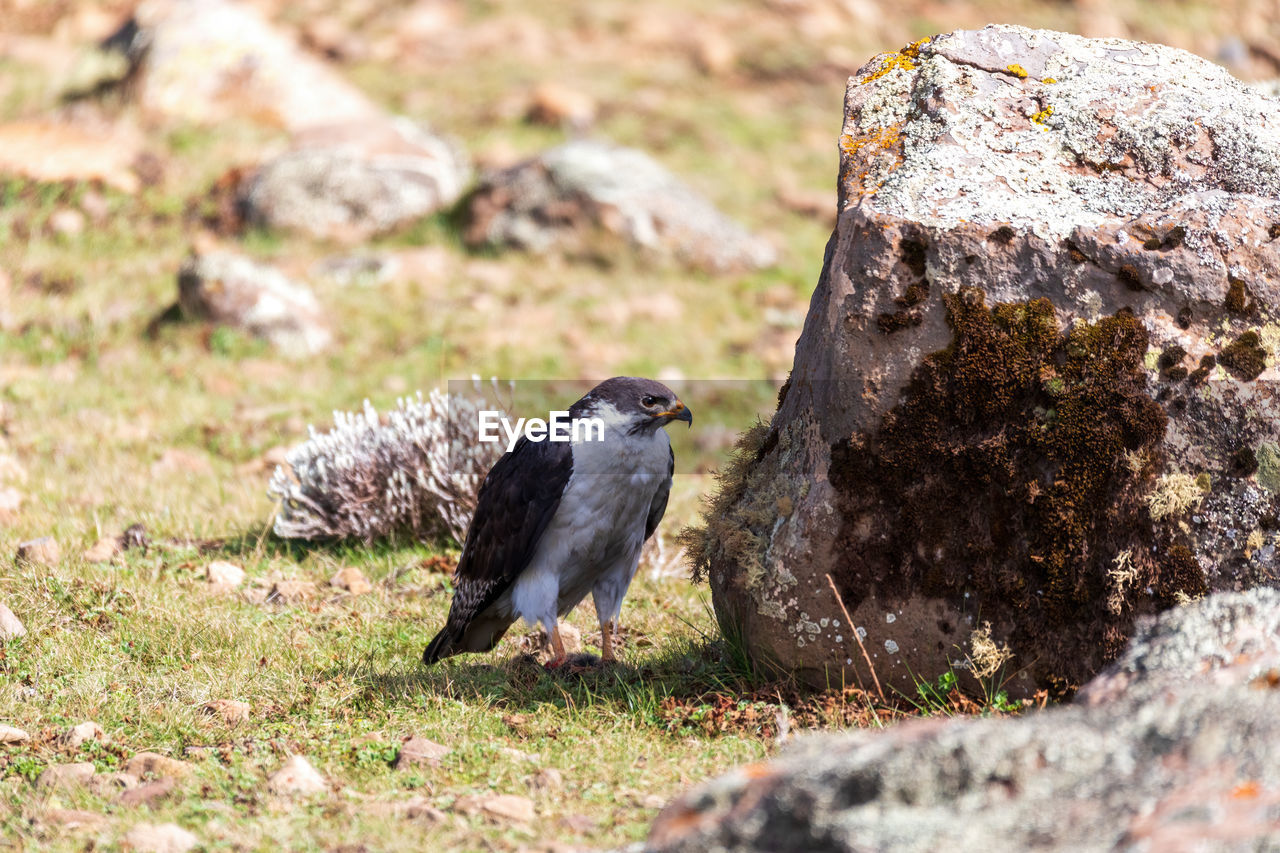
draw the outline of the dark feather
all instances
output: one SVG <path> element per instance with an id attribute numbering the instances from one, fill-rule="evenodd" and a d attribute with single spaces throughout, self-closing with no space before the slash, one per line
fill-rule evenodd
<path id="1" fill-rule="evenodd" d="M 652 536 L 665 513 L 672 484 L 674 469 L 674 452 L 672 449 L 666 481 L 658 489 L 651 502 L 646 522 L 645 535 L 646 541 Z"/>
<path id="2" fill-rule="evenodd" d="M 522 437 L 514 448 L 495 463 L 479 489 L 477 504 L 454 577 L 455 592 L 446 625 L 424 650 L 423 661 L 428 665 L 458 652 L 488 650 L 459 647 L 471 624 L 513 584 L 530 562 L 540 538 L 555 513 L 573 470 L 571 444 L 564 442 L 532 442 Z M 488 649 L 494 645 L 510 625 L 498 623 L 489 626 Z"/>

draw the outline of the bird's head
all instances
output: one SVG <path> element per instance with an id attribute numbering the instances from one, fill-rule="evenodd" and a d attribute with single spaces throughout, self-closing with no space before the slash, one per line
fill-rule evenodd
<path id="1" fill-rule="evenodd" d="M 587 413 L 601 414 L 606 407 L 613 410 L 609 414 L 618 419 L 622 427 L 629 433 L 653 432 L 671 422 L 678 420 L 692 426 L 692 412 L 669 387 L 654 380 L 632 377 L 614 377 L 599 384 L 575 405 Z"/>

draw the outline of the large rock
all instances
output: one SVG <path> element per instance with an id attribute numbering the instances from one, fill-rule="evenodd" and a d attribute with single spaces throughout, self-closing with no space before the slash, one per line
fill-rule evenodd
<path id="1" fill-rule="evenodd" d="M 1170 612 L 1142 628 L 1123 657 L 1082 693 L 1075 704 L 1013 719 L 917 720 L 881 732 L 867 731 L 802 739 L 775 761 L 740 768 L 679 798 L 660 814 L 643 849 L 655 853 L 687 851 L 987 851 L 995 846 L 1021 850 L 1273 850 L 1280 836 L 1272 811 L 1280 798 L 1280 593 L 1270 589 L 1217 595 L 1197 605 Z"/>
<path id="2" fill-rule="evenodd" d="M 250 5 L 226 0 L 145 0 L 106 43 L 105 48 L 122 50 L 132 63 L 128 83 L 144 109 L 157 114 L 210 124 L 234 117 L 261 119 L 292 130 L 320 124 L 378 119 L 382 111 L 360 91 L 267 22 Z"/>
<path id="3" fill-rule="evenodd" d="M 699 569 L 710 572 L 715 608 L 726 633 L 740 637 L 753 657 L 817 683 L 872 683 L 859 638 L 881 681 L 905 691 L 952 668 L 984 673 L 1023 694 L 1039 687 L 1070 693 L 1121 651 L 1136 619 L 1211 589 L 1239 589 L 1273 581 L 1280 510 L 1280 422 L 1273 383 L 1280 326 L 1273 321 L 1280 290 L 1280 105 L 1191 54 L 1160 46 L 995 26 L 936 37 L 871 60 L 848 84 L 841 149 L 839 216 L 780 405 L 769 426 L 749 434 L 694 550 Z M 825 576 L 831 575 L 857 629 L 852 632 Z M 1001 671 L 992 655 L 1013 655 Z"/>
<path id="4" fill-rule="evenodd" d="M 456 201 L 470 177 L 470 167 L 457 147 L 404 118 L 393 116 L 263 18 L 249 5 L 226 0 L 146 0 L 105 44 L 108 50 L 122 50 L 129 59 L 131 71 L 124 82 L 148 112 L 209 125 L 235 116 L 281 127 L 293 136 L 291 149 L 263 163 L 238 187 L 239 216 L 259 226 L 303 231 L 317 236 L 357 240 L 425 216 Z"/>
<path id="5" fill-rule="evenodd" d="M 594 231 L 614 232 L 641 249 L 672 255 L 684 263 L 716 271 L 767 267 L 777 260 L 772 247 L 731 220 L 642 151 L 580 139 L 557 147 L 532 160 L 486 176 L 468 201 L 465 239 L 473 245 L 510 245 L 539 253 L 553 248 L 582 251 Z"/>
<path id="6" fill-rule="evenodd" d="M 295 230 L 322 237 L 356 240 L 410 223 L 457 201 L 471 173 L 461 152 L 452 143 L 433 136 L 407 119 L 387 117 L 379 121 L 317 127 L 297 136 L 293 149 L 263 164 L 245 183 L 240 191 L 244 217 L 252 224 L 267 228 Z"/>
<path id="7" fill-rule="evenodd" d="M 274 268 L 227 251 L 214 251 L 203 254 L 194 254 L 185 261 L 178 275 L 179 305 L 187 317 L 239 329 L 253 336 L 267 340 L 287 354 L 306 355 L 321 351 L 330 344 L 332 336 L 322 311 L 312 292 L 304 286 L 294 282 Z"/>

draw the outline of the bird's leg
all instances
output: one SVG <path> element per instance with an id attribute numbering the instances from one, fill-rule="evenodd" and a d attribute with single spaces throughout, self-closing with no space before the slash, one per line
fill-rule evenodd
<path id="1" fill-rule="evenodd" d="M 553 620 L 549 630 L 549 637 L 552 647 L 554 655 L 552 659 L 544 666 L 549 669 L 554 669 L 563 665 L 567 657 L 561 636 L 558 629 L 558 620 Z"/>
<path id="2" fill-rule="evenodd" d="M 601 644 L 602 650 L 601 663 L 615 662 L 613 646 L 613 622 L 610 620 L 602 620 L 600 624 L 601 628 Z"/>

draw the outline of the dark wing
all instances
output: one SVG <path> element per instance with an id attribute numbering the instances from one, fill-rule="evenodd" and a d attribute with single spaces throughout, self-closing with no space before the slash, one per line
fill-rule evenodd
<path id="1" fill-rule="evenodd" d="M 674 452 L 672 449 L 670 459 L 667 478 L 659 487 L 651 502 L 646 522 L 645 537 L 646 541 L 652 536 L 665 513 L 673 480 L 674 464 Z"/>
<path id="2" fill-rule="evenodd" d="M 462 638 L 469 624 L 506 591 L 529 564 L 538 542 L 557 509 L 574 467 L 570 442 L 531 442 L 523 436 L 513 450 L 503 455 L 490 471 L 479 489 L 477 504 L 454 577 L 455 592 L 446 625 L 424 652 L 424 662 L 429 664 L 463 649 L 453 647 Z"/>

